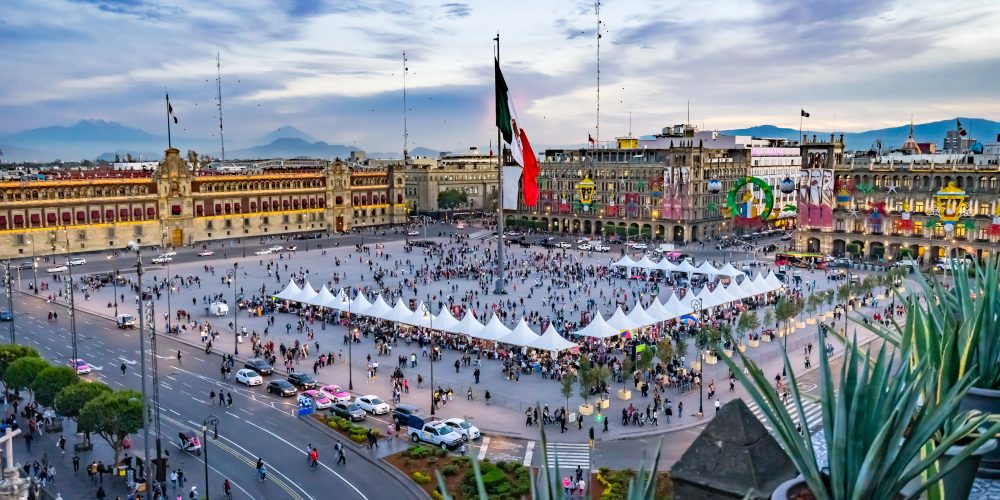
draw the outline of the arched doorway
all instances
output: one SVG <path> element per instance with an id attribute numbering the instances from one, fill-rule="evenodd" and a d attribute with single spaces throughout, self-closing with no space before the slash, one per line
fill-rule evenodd
<path id="1" fill-rule="evenodd" d="M 581 224 L 579 219 L 574 219 L 572 222 L 572 233 L 577 235 L 580 231 Z"/>
<path id="2" fill-rule="evenodd" d="M 665 228 L 665 226 L 659 223 L 656 227 L 656 239 L 660 240 L 664 240 Z"/>
<path id="3" fill-rule="evenodd" d="M 583 223 L 583 233 L 586 234 L 592 234 L 592 224 L 590 220 L 584 220 Z"/>
<path id="4" fill-rule="evenodd" d="M 832 255 L 839 257 L 844 257 L 846 254 L 846 244 L 845 240 L 841 239 L 834 239 L 832 243 Z"/>
<path id="5" fill-rule="evenodd" d="M 594 234 L 599 237 L 603 236 L 604 235 L 603 228 L 604 230 L 602 221 L 595 221 L 594 224 Z"/>
<path id="6" fill-rule="evenodd" d="M 884 260 L 885 252 L 885 245 L 881 242 L 872 242 L 869 246 L 869 258 L 874 261 L 882 262 Z"/>
<path id="7" fill-rule="evenodd" d="M 651 224 L 642 224 L 640 231 L 640 235 L 642 239 L 647 240 L 652 239 L 652 228 Z"/>
<path id="8" fill-rule="evenodd" d="M 860 258 L 864 256 L 865 252 L 865 245 L 863 241 L 857 240 L 852 240 L 847 246 L 847 253 L 853 258 Z"/>
<path id="9" fill-rule="evenodd" d="M 820 240 L 817 238 L 809 238 L 807 241 L 807 247 L 806 251 L 809 253 L 819 253 L 820 249 Z"/>
<path id="10" fill-rule="evenodd" d="M 638 238 L 640 234 L 640 228 L 638 223 L 631 223 L 628 227 L 628 236 L 632 238 Z"/>
<path id="11" fill-rule="evenodd" d="M 673 242 L 684 242 L 684 227 L 679 225 L 673 227 Z"/>
<path id="12" fill-rule="evenodd" d="M 691 231 L 691 241 L 693 242 L 698 241 L 699 235 L 699 227 L 697 226 L 692 226 Z"/>
<path id="13" fill-rule="evenodd" d="M 895 260 L 898 260 L 903 257 L 901 256 L 902 250 L 902 245 L 898 243 L 893 243 L 888 246 L 887 258 L 891 258 Z"/>

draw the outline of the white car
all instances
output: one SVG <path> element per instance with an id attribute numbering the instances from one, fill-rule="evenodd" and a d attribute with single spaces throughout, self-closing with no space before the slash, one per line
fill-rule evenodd
<path id="1" fill-rule="evenodd" d="M 263 256 L 270 255 L 273 251 L 269 249 L 263 249 L 256 252 L 254 253 L 258 256 Z"/>
<path id="2" fill-rule="evenodd" d="M 377 396 L 373 395 L 365 395 L 363 396 L 359 396 L 355 398 L 354 403 L 356 404 L 366 411 L 375 415 L 380 415 L 389 413 L 391 407 Z"/>
<path id="3" fill-rule="evenodd" d="M 203 257 L 212 256 L 214 255 L 214 251 L 210 250 L 204 250 L 200 252 L 199 251 L 198 256 Z"/>
<path id="4" fill-rule="evenodd" d="M 585 251 L 589 251 L 593 248 L 591 244 L 589 243 L 582 243 L 584 244 L 580 244 L 577 248 L 580 250 Z"/>
<path id="5" fill-rule="evenodd" d="M 648 247 L 648 245 L 644 243 L 634 243 L 630 245 L 635 249 L 638 250 L 646 250 Z"/>
<path id="6" fill-rule="evenodd" d="M 571 244 L 567 242 L 559 242 L 554 245 L 558 248 L 562 248 L 567 249 L 572 248 Z"/>
<path id="7" fill-rule="evenodd" d="M 171 258 L 177 255 L 177 252 L 173 251 L 168 251 L 161 254 L 164 258 L 165 257 Z"/>
<path id="8" fill-rule="evenodd" d="M 49 273 L 57 273 L 64 272 L 68 270 L 68 267 L 64 265 L 60 266 L 59 266 L 48 268 L 47 271 Z"/>
<path id="9" fill-rule="evenodd" d="M 444 420 L 445 425 L 450 427 L 461 436 L 464 441 L 468 441 L 477 439 L 481 437 L 481 433 L 479 429 L 466 420 L 459 418 L 451 418 Z"/>
<path id="10" fill-rule="evenodd" d="M 69 266 L 75 266 L 82 265 L 86 263 L 86 259 L 85 259 L 81 257 L 73 257 L 75 258 L 71 258 L 67 261 Z"/>
<path id="11" fill-rule="evenodd" d="M 421 232 L 414 230 L 412 231 L 407 232 L 407 236 L 419 236 Z"/>
<path id="12" fill-rule="evenodd" d="M 584 237 L 576 240 L 575 243 L 578 244 L 588 243 L 590 242 L 590 238 Z"/>
<path id="13" fill-rule="evenodd" d="M 283 250 L 284 248 L 283 246 L 279 245 L 275 245 L 268 248 L 271 252 L 279 252 Z"/>
<path id="14" fill-rule="evenodd" d="M 172 258 L 164 255 L 163 255 L 155 257 L 151 261 L 151 263 L 156 264 L 163 264 L 167 263 L 172 262 Z"/>
<path id="15" fill-rule="evenodd" d="M 601 244 L 597 244 L 593 246 L 593 250 L 599 252 L 608 252 L 612 249 L 608 246 L 606 246 Z"/>
<path id="16" fill-rule="evenodd" d="M 237 382 L 250 386 L 262 385 L 263 379 L 255 370 L 243 368 L 237 371 L 236 378 Z"/>

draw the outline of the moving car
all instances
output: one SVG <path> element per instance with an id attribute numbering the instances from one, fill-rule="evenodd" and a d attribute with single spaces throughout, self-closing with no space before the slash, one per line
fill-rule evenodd
<path id="1" fill-rule="evenodd" d="M 443 421 L 443 422 L 450 427 L 461 436 L 464 441 L 469 441 L 481 437 L 481 433 L 479 429 L 464 419 L 458 418 L 450 418 Z"/>
<path id="2" fill-rule="evenodd" d="M 199 251 L 198 256 L 203 257 L 212 256 L 214 255 L 214 251 L 210 250 L 204 250 L 200 252 Z"/>
<path id="3" fill-rule="evenodd" d="M 64 265 L 60 265 L 62 266 L 57 266 L 46 269 L 48 273 L 55 273 L 66 272 L 68 269 L 68 267 Z"/>
<path id="4" fill-rule="evenodd" d="M 268 248 L 271 252 L 279 252 L 285 248 L 281 245 L 274 245 Z"/>
<path id="5" fill-rule="evenodd" d="M 419 236 L 421 232 L 414 230 L 413 231 L 409 231 L 407 232 L 407 236 Z"/>
<path id="6" fill-rule="evenodd" d="M 421 441 L 440 446 L 443 449 L 455 448 L 463 443 L 462 436 L 457 433 L 453 428 L 440 421 L 426 421 L 417 417 L 410 417 L 407 427 L 407 432 L 415 444 Z"/>
<path id="7" fill-rule="evenodd" d="M 73 257 L 75 258 L 71 258 L 67 261 L 69 266 L 75 266 L 82 265 L 86 263 L 86 259 L 81 257 Z"/>
<path id="8" fill-rule="evenodd" d="M 72 368 L 75 368 L 77 375 L 89 374 L 92 370 L 91 366 L 82 359 L 70 359 L 66 364 Z"/>
<path id="9" fill-rule="evenodd" d="M 261 358 L 252 358 L 245 361 L 244 367 L 251 369 L 261 376 L 273 374 L 273 367 L 265 360 Z"/>
<path id="10" fill-rule="evenodd" d="M 373 395 L 357 396 L 354 401 L 357 404 L 366 411 L 376 415 L 380 415 L 389 413 L 391 407 L 377 396 Z"/>
<path id="11" fill-rule="evenodd" d="M 263 382 L 263 378 L 255 371 L 248 368 L 237 370 L 236 381 L 244 384 L 248 386 L 252 386 L 261 385 Z"/>
<path id="12" fill-rule="evenodd" d="M 577 248 L 582 251 L 589 251 L 593 249 L 593 246 L 589 243 L 582 243 L 584 244 L 580 244 Z"/>
<path id="13" fill-rule="evenodd" d="M 645 243 L 633 243 L 629 245 L 631 246 L 631 247 L 637 250 L 646 250 L 649 246 Z"/>
<path id="14" fill-rule="evenodd" d="M 336 402 L 330 406 L 330 412 L 340 417 L 354 421 L 364 420 L 368 414 L 359 405 L 349 402 Z"/>
<path id="15" fill-rule="evenodd" d="M 311 400 L 315 409 L 328 409 L 332 404 L 332 402 L 324 392 L 314 389 L 310 389 L 300 393 L 299 398 L 307 398 Z"/>
<path id="16" fill-rule="evenodd" d="M 273 251 L 269 249 L 263 249 L 256 252 L 255 251 L 255 255 L 259 256 L 263 256 L 270 255 Z"/>
<path id="17" fill-rule="evenodd" d="M 577 244 L 589 243 L 590 242 L 590 238 L 588 237 L 583 237 L 578 239 L 574 242 Z"/>
<path id="18" fill-rule="evenodd" d="M 392 414 L 393 420 L 401 426 L 406 426 L 411 416 L 423 417 L 424 413 L 422 409 L 413 405 L 400 403 L 394 408 Z"/>
<path id="19" fill-rule="evenodd" d="M 293 245 L 286 246 L 285 250 L 295 252 L 297 249 L 297 245 Z"/>
<path id="20" fill-rule="evenodd" d="M 300 389 L 315 389 L 318 385 L 316 381 L 312 376 L 302 372 L 292 372 L 287 377 L 287 381 Z"/>
<path id="21" fill-rule="evenodd" d="M 266 387 L 267 393 L 276 393 L 283 397 L 294 396 L 297 392 L 296 387 L 286 380 L 278 379 L 269 382 Z"/>
<path id="22" fill-rule="evenodd" d="M 571 244 L 567 242 L 560 242 L 555 244 L 556 247 L 559 248 L 567 249 L 572 248 L 572 244 Z"/>
<path id="23" fill-rule="evenodd" d="M 33 269 L 33 264 L 32 260 L 24 260 L 26 261 L 22 261 L 19 265 L 15 266 L 15 269 L 28 270 Z"/>
<path id="24" fill-rule="evenodd" d="M 156 257 L 151 260 L 151 263 L 156 264 L 163 264 L 167 263 L 172 262 L 172 258 L 162 255 Z"/>
<path id="25" fill-rule="evenodd" d="M 321 389 L 330 399 L 336 402 L 350 402 L 351 397 L 348 391 L 335 384 L 322 386 Z"/>
<path id="26" fill-rule="evenodd" d="M 608 246 L 606 246 L 602 244 L 597 244 L 593 246 L 593 250 L 599 252 L 608 252 L 612 249 Z"/>
<path id="27" fill-rule="evenodd" d="M 161 254 L 161 255 L 165 257 L 171 258 L 177 255 L 177 252 L 173 251 L 168 251 Z"/>
<path id="28" fill-rule="evenodd" d="M 123 329 L 134 328 L 136 325 L 136 320 L 131 314 L 123 313 L 116 316 L 116 323 L 119 328 Z"/>
<path id="29" fill-rule="evenodd" d="M 6 310 L 0 310 L 0 321 L 12 321 L 12 315 L 10 311 L 5 309 Z"/>

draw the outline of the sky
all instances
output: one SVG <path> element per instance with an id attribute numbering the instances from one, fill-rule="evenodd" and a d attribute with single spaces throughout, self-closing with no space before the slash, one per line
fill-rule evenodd
<path id="1" fill-rule="evenodd" d="M 104 119 L 165 136 L 164 92 L 168 90 L 180 124 L 174 136 L 208 138 L 217 136 L 216 53 L 221 55 L 226 141 L 247 144 L 280 126 L 292 125 L 319 139 L 379 151 L 400 151 L 403 143 L 403 51 L 408 55 L 407 89 L 409 145 L 452 151 L 495 141 L 493 75 L 494 36 L 501 34 L 501 64 L 522 125 L 536 145 L 580 144 L 597 133 L 596 26 L 594 3 L 588 1 L 208 0 L 5 0 L 0 23 L 0 135 L 40 126 L 72 124 L 81 119 Z M 807 129 L 858 131 L 897 125 L 963 116 L 1000 119 L 1000 29 L 1000 3 L 976 1 L 899 1 L 726 0 L 698 2 L 667 0 L 606 0 L 601 4 L 600 77 L 600 139 L 653 133 L 665 126 L 685 122 L 689 101 L 691 122 L 712 130 L 767 124 L 798 128 L 800 107 L 811 113 Z"/>

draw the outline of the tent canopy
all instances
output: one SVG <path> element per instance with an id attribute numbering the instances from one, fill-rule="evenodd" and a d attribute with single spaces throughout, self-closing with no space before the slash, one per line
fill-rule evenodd
<path id="1" fill-rule="evenodd" d="M 295 284 L 294 280 L 290 280 L 287 286 L 281 291 L 276 295 L 277 298 L 285 300 L 293 300 L 303 291 Z"/>
<path id="2" fill-rule="evenodd" d="M 638 326 L 647 326 L 658 322 L 659 320 L 650 314 L 642 307 L 641 303 L 637 301 L 630 312 L 627 316 L 628 319 Z"/>
<path id="3" fill-rule="evenodd" d="M 504 337 L 508 336 L 511 332 L 511 330 L 503 324 L 494 312 L 491 318 L 480 332 L 479 336 L 484 339 L 504 341 Z"/>
<path id="4" fill-rule="evenodd" d="M 366 315 L 381 319 L 385 319 L 386 316 L 392 309 L 384 299 L 380 293 L 370 308 L 366 311 Z"/>
<path id="5" fill-rule="evenodd" d="M 476 338 L 484 338 L 481 333 L 485 327 L 477 320 L 471 310 L 468 310 L 462 319 L 458 321 L 458 324 L 453 327 L 452 332 L 467 335 Z M 487 339 L 491 341 L 496 339 Z"/>
<path id="6" fill-rule="evenodd" d="M 626 267 L 628 268 L 636 266 L 636 261 L 632 260 L 627 254 L 620 259 L 609 266 L 613 267 Z"/>
<path id="7" fill-rule="evenodd" d="M 300 293 L 295 297 L 292 300 L 303 303 L 307 303 L 314 298 L 315 298 L 318 293 L 311 285 L 307 280 Z"/>
<path id="8" fill-rule="evenodd" d="M 454 333 L 454 327 L 460 323 L 450 312 L 447 307 L 439 312 L 434 318 L 433 324 L 435 329 Z"/>
<path id="9" fill-rule="evenodd" d="M 413 313 L 404 302 L 402 298 L 397 298 L 397 300 L 392 309 L 392 310 L 385 314 L 383 318 L 390 321 L 401 322 L 406 322 L 409 320 Z"/>
<path id="10" fill-rule="evenodd" d="M 578 345 L 566 339 L 559 335 L 554 326 L 550 323 L 543 334 L 533 341 L 529 347 L 547 351 L 560 351 L 573 348 Z"/>
<path id="11" fill-rule="evenodd" d="M 608 324 L 602 315 L 600 311 L 597 311 L 589 323 L 583 328 L 575 332 L 577 335 L 596 338 L 604 338 L 616 336 L 620 334 L 621 330 L 615 328 Z"/>
<path id="12" fill-rule="evenodd" d="M 637 328 L 639 326 L 630 321 L 620 306 L 619 305 L 612 317 L 607 320 L 607 324 L 618 330 L 620 332 Z"/>
<path id="13" fill-rule="evenodd" d="M 539 340 L 539 336 L 535 332 L 531 330 L 523 316 L 513 330 L 509 330 L 509 334 L 503 337 L 499 338 L 499 342 L 505 343 L 517 346 L 531 346 Z M 493 318 L 499 322 L 495 314 Z M 490 324 L 493 324 L 492 318 Z M 487 324 L 487 329 L 490 327 Z"/>
<path id="14" fill-rule="evenodd" d="M 311 305 L 327 307 L 331 307 L 335 299 L 333 295 L 329 290 L 325 284 L 321 288 L 319 292 L 310 300 L 307 303 Z"/>

